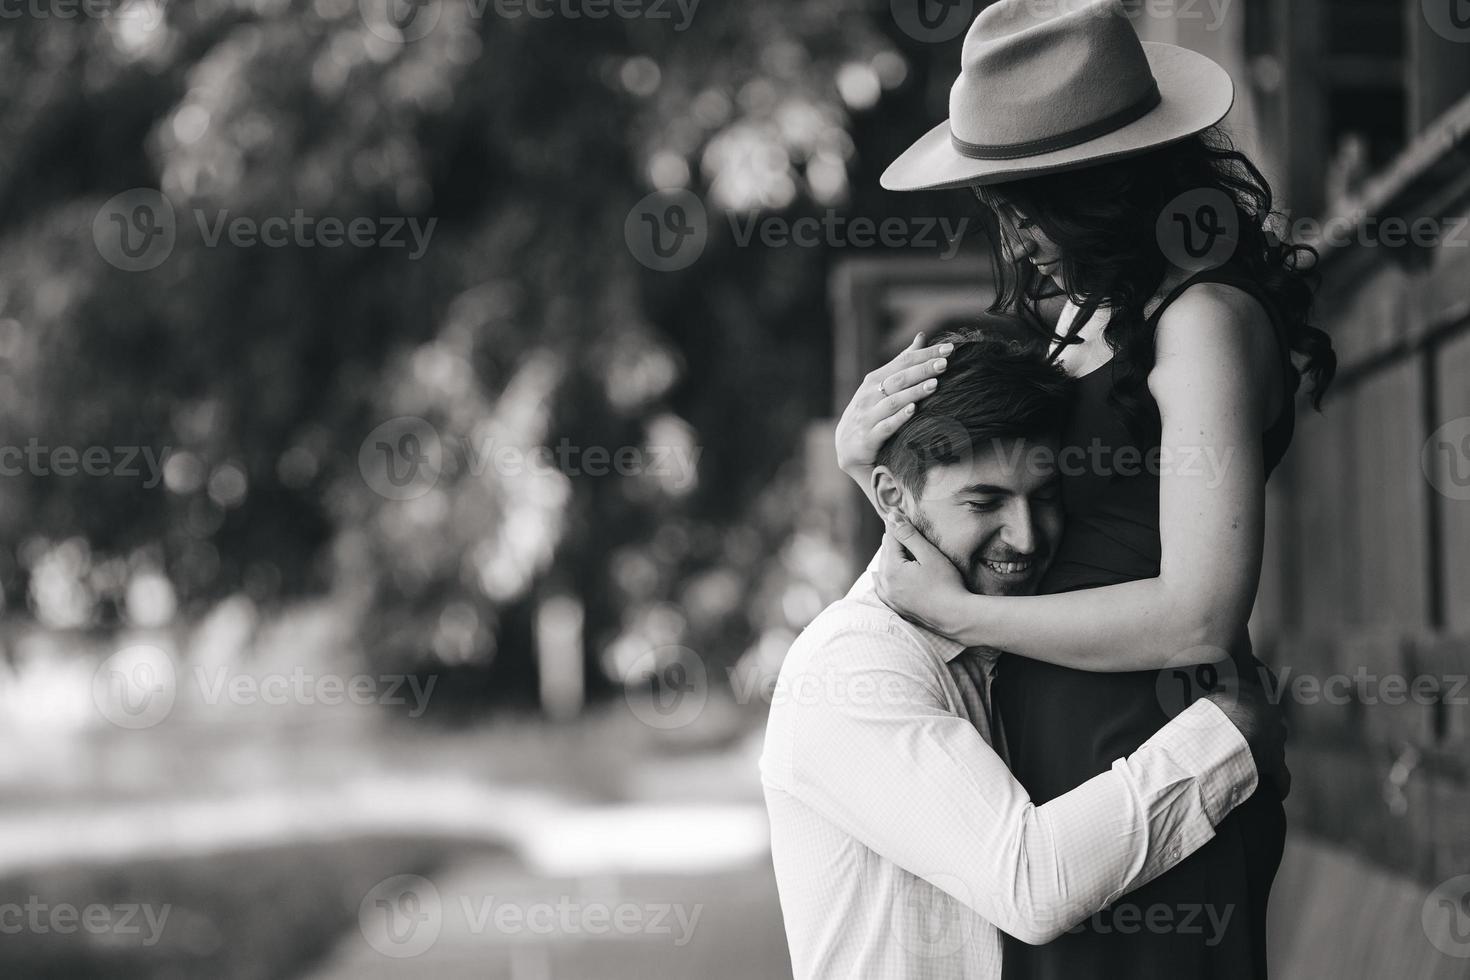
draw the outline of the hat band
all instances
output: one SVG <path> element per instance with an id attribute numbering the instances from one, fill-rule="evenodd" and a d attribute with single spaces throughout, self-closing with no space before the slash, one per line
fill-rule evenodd
<path id="1" fill-rule="evenodd" d="M 974 144 L 962 140 L 951 131 L 951 140 L 955 149 L 965 157 L 980 160 L 1009 160 L 1038 155 L 1072 147 L 1115 131 L 1141 118 L 1162 103 L 1162 96 L 1155 80 L 1141 99 L 1108 116 L 1078 128 L 1042 139 L 1008 144 Z"/>

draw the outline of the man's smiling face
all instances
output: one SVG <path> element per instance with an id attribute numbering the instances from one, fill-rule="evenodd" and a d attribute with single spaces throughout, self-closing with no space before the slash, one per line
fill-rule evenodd
<path id="1" fill-rule="evenodd" d="M 902 494 L 901 509 L 911 522 L 959 569 L 970 591 L 989 595 L 1033 595 L 1054 556 L 1063 525 L 1059 483 L 1053 462 L 1057 457 L 1057 441 L 1016 438 L 976 447 L 972 458 L 930 468 L 918 494 L 893 486 Z"/>
<path id="2" fill-rule="evenodd" d="M 953 562 L 972 592 L 999 595 L 1034 594 L 1055 553 L 1063 522 L 1057 471 L 1058 444 L 1072 383 L 1061 368 L 1044 357 L 1037 344 L 979 327 L 956 330 L 934 339 L 953 341 L 954 350 L 938 387 L 879 449 L 871 476 L 873 499 L 883 516 L 897 509 Z"/>

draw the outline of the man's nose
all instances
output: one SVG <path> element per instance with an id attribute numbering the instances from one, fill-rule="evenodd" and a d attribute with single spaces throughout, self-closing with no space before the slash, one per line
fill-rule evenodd
<path id="1" fill-rule="evenodd" d="M 1037 539 L 1032 510 L 1028 504 L 1023 501 L 1015 501 L 1008 510 L 1006 522 L 1002 532 L 1002 540 L 1013 552 L 1023 555 L 1029 555 L 1035 552 Z"/>

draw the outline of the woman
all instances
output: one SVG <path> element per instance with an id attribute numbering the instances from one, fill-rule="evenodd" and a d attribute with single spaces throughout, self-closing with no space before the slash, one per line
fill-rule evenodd
<path id="1" fill-rule="evenodd" d="M 1214 128 L 1234 100 L 1229 76 L 1209 59 L 1171 46 L 1141 44 L 1116 0 L 1074 4 L 1067 13 L 1045 17 L 1029 0 L 1002 0 L 982 13 L 966 38 L 962 73 L 951 94 L 951 119 L 914 144 L 883 176 L 890 190 L 973 187 L 990 220 L 1000 290 L 993 311 L 1026 317 L 1053 342 L 1051 353 L 1077 380 L 1061 456 L 1068 528 L 1038 597 L 970 595 L 955 568 L 911 527 L 890 531 L 876 575 L 880 596 L 900 613 L 962 643 L 1007 650 L 994 693 L 1014 771 L 1039 804 L 1069 790 L 1136 749 L 1220 672 L 1255 673 L 1246 630 L 1262 563 L 1265 481 L 1286 452 L 1294 427 L 1294 396 L 1305 373 L 1319 403 L 1336 369 L 1330 340 L 1307 322 L 1312 298 L 1302 249 L 1278 242 L 1267 229 L 1272 193 L 1259 171 Z M 1006 944 L 1004 976 L 1032 978 L 1264 978 L 1265 906 L 1285 835 L 1278 787 L 1262 786 L 1220 825 L 1216 839 L 1181 864 L 1047 947 Z M 919 342 L 865 381 L 838 426 L 838 460 L 863 487 L 878 447 L 915 412 L 943 371 L 942 357 Z M 1042 327 L 1044 299 L 1066 296 L 1056 334 Z"/>

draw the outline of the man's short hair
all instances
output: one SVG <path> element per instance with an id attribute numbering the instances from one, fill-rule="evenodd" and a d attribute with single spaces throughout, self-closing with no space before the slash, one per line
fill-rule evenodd
<path id="1" fill-rule="evenodd" d="M 900 484 L 913 493 L 922 493 L 931 467 L 959 463 L 998 441 L 1055 437 L 1060 434 L 1072 381 L 1060 366 L 1047 360 L 1042 346 L 988 327 L 948 328 L 925 343 L 955 345 L 936 393 L 919 402 L 914 415 L 881 447 L 875 462 L 888 468 Z"/>

